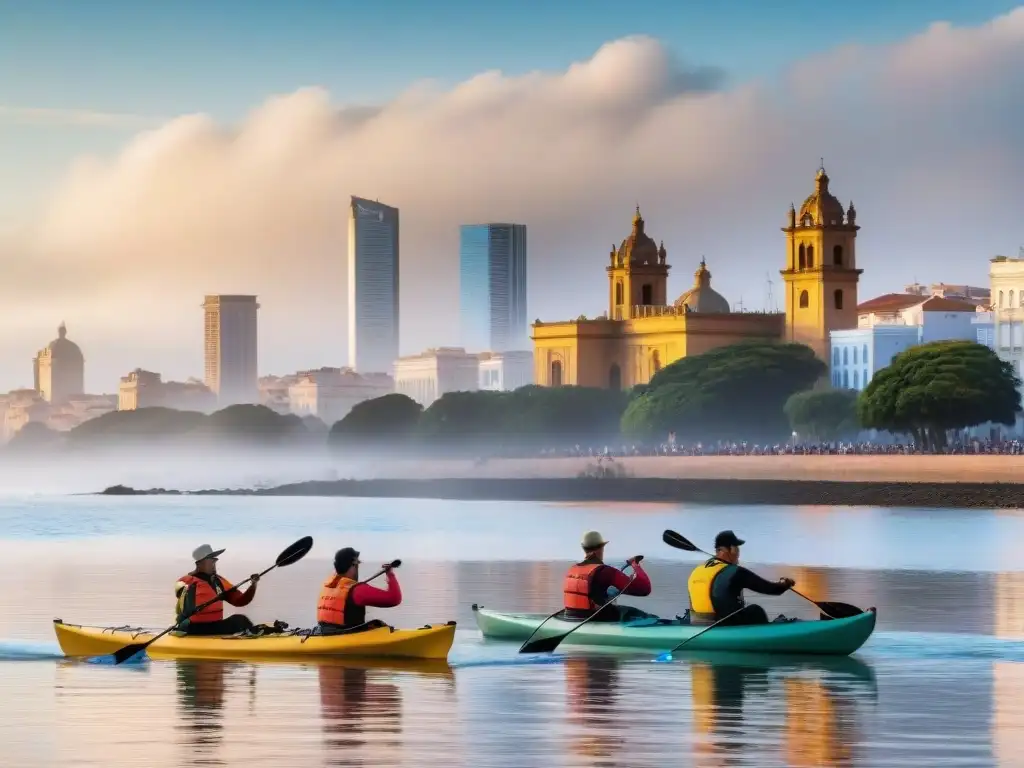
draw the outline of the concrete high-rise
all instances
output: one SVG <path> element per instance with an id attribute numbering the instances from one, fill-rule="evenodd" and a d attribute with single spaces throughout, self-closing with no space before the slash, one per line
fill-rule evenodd
<path id="1" fill-rule="evenodd" d="M 206 295 L 203 306 L 205 315 L 204 326 L 205 385 L 217 395 L 218 406 L 222 408 L 234 404 L 258 402 L 257 376 L 258 326 L 257 316 L 259 307 L 256 295 Z"/>
<path id="2" fill-rule="evenodd" d="M 462 342 L 466 349 L 497 352 L 526 349 L 529 345 L 527 335 L 527 227 L 521 224 L 491 223 L 462 226 L 460 234 L 460 319 Z"/>
<path id="3" fill-rule="evenodd" d="M 389 372 L 399 354 L 399 209 L 387 205 L 352 196 L 350 206 L 348 254 L 348 345 L 349 367 L 360 373 Z"/>

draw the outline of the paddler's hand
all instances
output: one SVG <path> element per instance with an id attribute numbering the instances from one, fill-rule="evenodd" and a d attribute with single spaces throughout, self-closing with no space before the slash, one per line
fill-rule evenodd
<path id="1" fill-rule="evenodd" d="M 631 558 L 627 561 L 629 566 L 636 568 L 643 559 L 645 557 L 642 555 L 636 555 Z"/>
<path id="2" fill-rule="evenodd" d="M 779 579 L 779 583 L 783 585 L 788 589 L 790 589 L 795 586 L 795 582 L 792 578 L 784 577 Z"/>
<path id="3" fill-rule="evenodd" d="M 255 587 L 258 583 L 260 579 L 260 574 L 255 573 L 250 576 L 251 585 Z"/>
<path id="4" fill-rule="evenodd" d="M 394 566 L 390 563 L 385 563 L 381 565 L 381 569 L 386 573 L 388 573 L 392 570 Z"/>

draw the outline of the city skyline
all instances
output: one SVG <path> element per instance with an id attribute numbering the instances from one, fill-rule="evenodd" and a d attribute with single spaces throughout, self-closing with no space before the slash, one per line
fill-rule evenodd
<path id="1" fill-rule="evenodd" d="M 572 286 L 574 313 L 600 314 L 606 286 L 595 270 L 638 201 L 659 228 L 679 269 L 670 277 L 669 292 L 681 293 L 702 255 L 715 265 L 715 287 L 750 309 L 765 306 L 768 286 L 762 265 L 775 250 L 784 207 L 797 202 L 820 157 L 860 211 L 864 299 L 919 281 L 984 282 L 989 257 L 1017 253 L 1024 153 L 1015 138 L 1024 101 L 1024 12 L 1004 3 L 940 3 L 816 10 L 815 22 L 790 12 L 771 22 L 784 42 L 745 44 L 768 14 L 688 12 L 651 4 L 642 12 L 603 9 L 572 35 L 573 8 L 553 10 L 543 34 L 567 40 L 558 54 L 517 45 L 524 21 L 498 44 L 466 49 L 439 70 L 438 58 L 399 57 L 393 73 L 383 74 L 365 57 L 366 80 L 298 65 L 301 33 L 317 27 L 317 13 L 299 14 L 281 29 L 280 79 L 257 61 L 238 93 L 217 107 L 226 82 L 181 69 L 166 98 L 123 75 L 70 88 L 38 54 L 53 50 L 80 57 L 82 49 L 64 38 L 75 23 L 96 41 L 125 27 L 96 28 L 103 16 L 70 12 L 51 27 L 21 8 L 0 26 L 0 66 L 37 73 L 0 86 L 0 256 L 5 322 L 0 330 L 0 390 L 31 384 L 24 364 L 65 318 L 88 353 L 86 390 L 106 392 L 124 371 L 140 367 L 180 381 L 203 370 L 195 298 L 211 292 L 256 294 L 261 297 L 261 373 L 338 365 L 347 359 L 344 206 L 352 193 L 371 194 L 402 210 L 400 356 L 459 341 L 458 224 L 467 221 L 522 221 L 530 231 L 529 319 L 568 319 L 565 286 Z M 133 72 L 118 51 L 97 62 L 98 71 Z M 468 40 L 486 22 L 481 11 L 452 34 Z M 246 24 L 267 24 L 278 12 L 258 3 Z M 207 61 L 214 52 L 206 38 L 196 40 L 195 61 Z M 332 25 L 325 22 L 310 46 L 324 45 Z M 187 9 L 166 25 L 197 24 Z M 219 10 L 210 21 L 215 27 L 231 15 Z M 736 24 L 745 34 L 730 37 L 722 29 Z M 152 42 L 162 57 L 181 56 Z M 225 50 L 241 43 L 223 33 Z"/>

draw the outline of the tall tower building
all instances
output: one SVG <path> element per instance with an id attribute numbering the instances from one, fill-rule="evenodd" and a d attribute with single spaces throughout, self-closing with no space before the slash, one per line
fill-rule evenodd
<path id="1" fill-rule="evenodd" d="M 613 244 L 610 254 L 610 264 L 606 269 L 609 280 L 609 319 L 620 321 L 632 319 L 632 307 L 663 306 L 667 304 L 667 280 L 670 267 L 667 263 L 667 253 L 663 242 L 659 245 L 646 233 L 644 220 L 638 205 L 633 220 L 633 227 L 630 234 L 618 248 Z"/>
<path id="2" fill-rule="evenodd" d="M 843 205 L 829 190 L 829 179 L 822 164 L 815 178 L 815 189 L 798 211 L 791 204 L 786 227 L 782 228 L 787 241 L 787 268 L 781 271 L 785 285 L 786 340 L 809 345 L 823 362 L 830 364 L 830 331 L 857 328 L 858 282 L 862 270 L 856 267 L 856 238 L 859 227 L 856 223 L 856 212 L 852 201 L 844 214 Z"/>
<path id="3" fill-rule="evenodd" d="M 235 404 L 258 402 L 257 378 L 258 374 L 258 308 L 257 297 L 250 295 L 206 295 L 203 307 L 205 315 L 204 326 L 205 385 L 217 395 L 219 408 Z"/>
<path id="4" fill-rule="evenodd" d="M 348 344 L 349 366 L 360 373 L 389 372 L 399 353 L 399 209 L 380 203 L 352 196 L 350 206 L 348 254 Z"/>
<path id="5" fill-rule="evenodd" d="M 71 397 L 84 394 L 84 357 L 79 346 L 67 338 L 66 325 L 62 322 L 58 328 L 58 338 L 54 339 L 48 346 L 39 351 L 33 361 L 34 387 L 43 399 L 54 404 L 60 403 Z"/>
<path id="6" fill-rule="evenodd" d="M 475 225 L 462 225 L 460 232 L 460 321 L 463 346 L 468 350 L 500 352 L 525 349 L 528 344 L 527 327 L 527 228 L 521 224 L 492 223 Z"/>

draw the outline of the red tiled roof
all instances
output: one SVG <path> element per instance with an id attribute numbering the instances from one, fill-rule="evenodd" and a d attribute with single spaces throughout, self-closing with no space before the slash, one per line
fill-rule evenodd
<path id="1" fill-rule="evenodd" d="M 859 304 L 857 309 L 859 314 L 882 313 L 893 313 L 902 311 L 923 304 L 922 311 L 976 312 L 978 306 L 971 302 L 934 296 L 928 297 L 917 294 L 894 293 L 883 295 Z"/>
<path id="2" fill-rule="evenodd" d="M 921 310 L 926 311 L 965 312 L 977 313 L 978 306 L 971 302 L 941 297 L 933 297 L 924 302 Z"/>
<path id="3" fill-rule="evenodd" d="M 927 297 L 916 294 L 896 293 L 889 293 L 859 304 L 857 309 L 860 314 L 896 312 L 918 305 L 926 301 Z"/>

